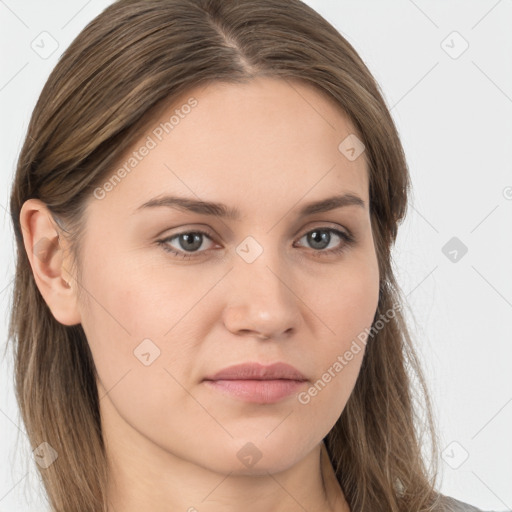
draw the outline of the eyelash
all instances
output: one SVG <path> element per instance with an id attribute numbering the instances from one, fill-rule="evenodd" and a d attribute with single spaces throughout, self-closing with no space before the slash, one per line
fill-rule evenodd
<path id="1" fill-rule="evenodd" d="M 306 232 L 299 239 L 315 231 L 335 233 L 338 236 L 345 242 L 338 247 L 333 249 L 323 250 L 312 250 L 315 257 L 321 257 L 327 255 L 335 255 L 343 253 L 348 248 L 355 243 L 355 238 L 351 233 L 338 230 L 333 228 L 325 227 L 319 227 Z M 203 251 L 188 253 L 179 251 L 169 246 L 168 243 L 172 240 L 184 234 L 199 234 L 205 236 L 211 240 L 211 236 L 206 232 L 199 229 L 197 230 L 184 231 L 157 241 L 157 244 L 162 247 L 164 251 L 187 260 L 200 256 L 197 255 L 208 251 Z"/>

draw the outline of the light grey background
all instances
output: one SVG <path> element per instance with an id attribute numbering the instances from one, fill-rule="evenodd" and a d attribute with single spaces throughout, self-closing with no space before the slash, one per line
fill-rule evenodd
<path id="1" fill-rule="evenodd" d="M 414 314 L 409 320 L 431 387 L 443 448 L 441 491 L 486 510 L 503 510 L 512 508 L 512 389 L 510 320 L 512 309 L 512 0 L 459 1 L 393 0 L 382 1 L 310 0 L 306 1 L 332 23 L 357 50 L 378 81 L 399 129 L 412 175 L 413 189 L 408 219 L 402 227 L 394 256 L 399 280 Z M 0 112 L 0 211 L 1 217 L 0 328 L 1 350 L 6 337 L 14 268 L 13 235 L 8 210 L 8 194 L 17 158 L 34 104 L 56 60 L 83 27 L 112 2 L 105 0 L 47 2 L 0 0 Z M 0 511 L 43 510 L 44 498 L 13 394 L 12 363 L 9 357 L 0 361 Z M 42 58 L 31 48 L 46 37 L 46 50 L 52 45 L 46 30 L 59 46 L 49 58 Z M 21 431 L 19 445 L 15 444 L 17 432 Z M 462 255 L 461 242 L 469 249 Z M 455 245 L 445 246 L 455 236 Z"/>

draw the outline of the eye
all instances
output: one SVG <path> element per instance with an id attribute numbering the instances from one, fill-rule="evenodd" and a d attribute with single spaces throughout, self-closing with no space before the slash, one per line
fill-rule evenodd
<path id="1" fill-rule="evenodd" d="M 313 249 L 313 255 L 316 257 L 334 254 L 338 254 L 342 252 L 355 242 L 353 235 L 348 232 L 344 232 L 337 229 L 326 227 L 320 227 L 305 233 L 299 240 L 306 238 L 307 242 L 311 244 Z M 165 251 L 183 259 L 190 259 L 196 257 L 197 253 L 207 252 L 207 250 L 199 250 L 203 245 L 205 237 L 211 241 L 213 240 L 208 232 L 198 230 L 192 231 L 185 231 L 157 241 L 158 245 L 162 246 Z M 334 234 L 334 240 L 339 239 L 343 241 L 340 245 L 339 241 L 334 247 L 327 249 L 333 240 L 332 234 Z M 175 239 L 180 247 L 170 245 Z"/>
<path id="2" fill-rule="evenodd" d="M 195 257 L 195 254 L 187 254 L 186 251 L 192 251 L 192 253 L 201 252 L 206 252 L 197 250 L 203 246 L 204 237 L 211 239 L 208 233 L 200 230 L 190 231 L 182 232 L 158 241 L 157 242 L 165 251 L 175 255 L 184 259 Z M 170 245 L 169 245 L 175 238 L 180 246 L 177 250 Z"/>
<path id="3" fill-rule="evenodd" d="M 314 257 L 341 253 L 354 243 L 355 239 L 351 233 L 341 231 L 337 229 L 325 227 L 320 227 L 310 231 L 303 235 L 300 240 L 306 238 L 308 244 L 310 244 L 314 250 L 313 253 Z M 328 248 L 333 240 L 332 234 L 334 234 L 334 242 L 336 239 L 340 239 L 344 242 L 342 243 L 335 244 L 334 247 Z"/>

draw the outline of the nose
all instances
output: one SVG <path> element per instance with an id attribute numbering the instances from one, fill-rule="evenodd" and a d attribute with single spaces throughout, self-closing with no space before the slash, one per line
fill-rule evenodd
<path id="1" fill-rule="evenodd" d="M 248 263 L 241 258 L 235 256 L 233 269 L 229 274 L 229 280 L 225 306 L 223 313 L 223 321 L 226 328 L 234 334 L 248 336 L 255 336 L 261 339 L 272 339 L 277 340 L 289 337 L 298 330 L 302 320 L 301 309 L 302 302 L 295 289 L 301 287 L 293 282 L 292 272 L 277 258 L 269 258 L 270 251 L 264 251 L 254 262 Z"/>

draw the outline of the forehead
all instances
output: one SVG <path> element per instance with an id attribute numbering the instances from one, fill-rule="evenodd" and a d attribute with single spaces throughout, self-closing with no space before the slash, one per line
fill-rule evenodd
<path id="1" fill-rule="evenodd" d="M 280 201 L 297 202 L 303 197 L 312 200 L 336 193 L 353 192 L 368 200 L 368 177 L 364 152 L 353 161 L 340 148 L 340 143 L 356 134 L 352 122 L 333 99 L 309 85 L 296 81 L 271 78 L 258 78 L 244 84 L 236 84 L 217 82 L 191 89 L 160 110 L 148 124 L 143 134 L 123 156 L 109 175 L 105 176 L 105 183 L 117 173 L 122 175 L 109 190 L 103 203 L 135 210 L 140 204 L 162 193 L 170 193 L 231 204 L 243 212 L 251 207 L 276 206 Z"/>

